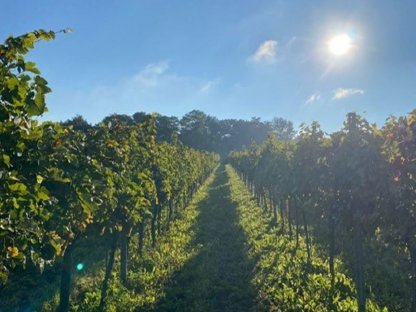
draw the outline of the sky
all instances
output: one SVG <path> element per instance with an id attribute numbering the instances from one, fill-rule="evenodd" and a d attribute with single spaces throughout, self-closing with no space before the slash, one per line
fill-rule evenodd
<path id="1" fill-rule="evenodd" d="M 381 126 L 389 115 L 401 116 L 416 108 L 416 2 L 396 0 L 302 1 L 236 0 L 64 0 L 10 1 L 0 0 L 0 42 L 10 35 L 17 36 L 36 29 L 59 30 L 68 27 L 73 29 L 72 34 L 59 34 L 55 41 L 39 43 L 27 58 L 36 62 L 53 91 L 47 98 L 49 111 L 43 118 L 50 120 L 65 120 L 79 114 L 94 124 L 111 113 L 132 114 L 139 111 L 153 112 L 180 117 L 195 108 L 220 118 L 236 118 L 249 119 L 255 116 L 267 121 L 276 116 L 291 120 L 297 125 L 317 120 L 327 132 L 340 129 L 347 113 L 354 111 Z M 331 52 L 331 40 L 340 36 L 349 36 L 348 52 L 339 56 Z"/>

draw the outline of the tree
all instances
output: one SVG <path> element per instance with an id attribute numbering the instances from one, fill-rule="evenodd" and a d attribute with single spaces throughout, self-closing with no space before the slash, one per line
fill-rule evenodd
<path id="1" fill-rule="evenodd" d="M 155 120 L 157 129 L 157 141 L 160 142 L 164 141 L 171 142 L 174 135 L 178 135 L 179 133 L 179 119 L 176 117 L 171 117 L 160 115 L 159 114 L 155 116 Z"/>
<path id="2" fill-rule="evenodd" d="M 77 115 L 74 117 L 64 122 L 62 122 L 62 126 L 67 127 L 72 127 L 73 130 L 82 131 L 82 132 L 86 132 L 92 128 L 92 127 L 81 115 Z"/>
<path id="3" fill-rule="evenodd" d="M 285 141 L 288 141 L 294 138 L 296 132 L 294 129 L 293 123 L 291 121 L 284 119 L 280 117 L 274 117 L 270 123 L 271 129 L 272 127 L 272 132 L 276 135 L 277 139 Z"/>
<path id="4" fill-rule="evenodd" d="M 113 125 L 126 125 L 130 126 L 133 125 L 134 121 L 132 117 L 128 115 L 122 114 L 113 114 L 111 115 L 106 117 L 101 121 L 105 124 L 110 125 L 110 127 Z"/>
<path id="5" fill-rule="evenodd" d="M 187 145 L 197 149 L 206 150 L 210 148 L 209 138 L 209 134 L 208 129 L 206 124 L 208 116 L 201 111 L 193 110 L 182 117 L 180 121 L 181 130 L 180 131 L 180 138 L 183 143 Z"/>
<path id="6" fill-rule="evenodd" d="M 407 115 L 409 116 L 397 118 L 392 117 L 388 119 L 386 124 L 382 130 L 385 141 L 384 150 L 387 159 L 392 167 L 390 175 L 391 189 L 390 194 L 393 199 L 392 205 L 385 211 L 384 228 L 389 234 L 391 240 L 397 244 L 404 243 L 408 250 L 411 267 L 412 293 L 413 293 L 411 311 L 416 311 L 416 221 L 415 217 L 416 213 L 416 166 L 415 162 L 416 156 L 416 109 Z"/>

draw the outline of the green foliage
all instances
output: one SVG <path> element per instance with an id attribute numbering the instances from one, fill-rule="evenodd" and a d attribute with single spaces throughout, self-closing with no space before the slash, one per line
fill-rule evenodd
<path id="1" fill-rule="evenodd" d="M 41 173 L 44 169 L 36 162 L 44 156 L 37 149 L 37 145 L 43 134 L 42 128 L 32 117 L 40 115 L 46 111 L 45 96 L 50 90 L 45 79 L 41 77 L 35 63 L 26 61 L 23 56 L 31 50 L 37 41 L 54 39 L 55 33 L 39 30 L 17 37 L 9 37 L 0 47 L 0 194 L 0 283 L 5 282 L 9 270 L 20 264 L 26 265 L 26 259 L 30 259 L 42 269 L 45 264 L 41 249 L 52 235 L 42 225 L 51 216 L 45 208 L 45 204 L 49 199 L 47 192 L 42 185 L 42 177 Z"/>
<path id="2" fill-rule="evenodd" d="M 352 276 L 356 286 L 359 311 L 365 311 L 366 297 L 373 295 L 371 289 L 376 292 L 376 299 L 396 311 L 407 311 L 411 301 L 416 309 L 416 297 L 410 298 L 409 287 L 416 289 L 416 260 L 414 210 L 414 150 L 415 111 L 407 117 L 398 119 L 391 118 L 381 130 L 354 113 L 348 114 L 343 129 L 327 136 L 315 121 L 311 126 L 302 125 L 296 140 L 284 141 L 270 137 L 261 145 L 254 145 L 249 149 L 231 154 L 229 161 L 238 171 L 256 199 L 266 212 L 274 215 L 274 222 L 280 222 L 280 232 L 295 236 L 298 246 L 303 236 L 308 263 L 315 252 L 311 245 L 312 240 L 319 244 L 319 253 L 327 257 L 332 287 L 335 287 L 336 277 L 335 263 L 337 258 L 341 259 Z M 391 275 L 391 271 L 400 272 L 397 283 L 404 286 L 392 288 L 389 283 L 383 284 L 375 278 L 375 268 L 384 269 L 384 276 Z M 392 256 L 385 256 L 383 265 L 374 260 L 380 255 L 396 254 L 400 256 L 394 261 Z M 412 283 L 406 276 L 411 276 Z"/>
<path id="3" fill-rule="evenodd" d="M 295 239 L 286 234 L 280 234 L 278 226 L 269 226 L 274 223 L 272 217 L 265 215 L 252 198 L 250 194 L 233 169 L 228 166 L 227 171 L 230 178 L 231 190 L 231 199 L 237 204 L 241 225 L 247 238 L 251 257 L 257 260 L 253 281 L 259 292 L 259 302 L 269 311 L 281 310 L 286 311 L 349 311 L 358 311 L 355 299 L 355 291 L 353 281 L 340 271 L 336 273 L 334 289 L 331 286 L 331 279 L 327 269 L 327 263 L 314 252 L 314 256 L 308 264 L 305 242 L 302 238 L 298 245 Z M 368 311 L 383 311 L 370 300 L 367 304 Z M 337 272 L 340 268 L 340 263 L 336 262 Z"/>
<path id="4" fill-rule="evenodd" d="M 169 230 L 161 236 L 155 248 L 148 245 L 142 258 L 136 251 L 131 253 L 129 279 L 132 288 L 123 286 L 117 276 L 117 269 L 112 276 L 108 292 L 106 311 L 129 311 L 133 309 L 150 310 L 165 296 L 165 289 L 174 274 L 199 252 L 201 246 L 192 244 L 196 234 L 194 225 L 198 217 L 200 203 L 206 199 L 213 177 L 210 177 L 197 193 L 189 206 L 179 212 L 176 219 L 171 224 Z M 73 291 L 73 300 L 70 311 L 94 311 L 98 308 L 100 301 L 100 287 L 104 272 L 102 266 L 98 266 L 98 270 L 92 270 L 83 276 L 79 276 Z M 43 304 L 42 311 L 55 311 L 58 302 L 53 300 Z M 137 245 L 137 240 L 133 238 L 133 244 Z"/>
<path id="5" fill-rule="evenodd" d="M 156 114 L 155 119 L 158 128 L 157 139 L 158 142 L 165 141 L 172 142 L 176 136 L 186 145 L 193 148 L 214 152 L 226 157 L 232 150 L 239 150 L 245 146 L 249 146 L 253 140 L 258 143 L 263 142 L 267 137 L 268 133 L 273 133 L 273 135 L 284 140 L 289 140 L 293 138 L 295 134 L 292 122 L 281 118 L 275 118 L 271 121 L 264 121 L 254 117 L 250 120 L 232 119 L 226 119 L 222 120 L 198 110 L 194 110 L 184 115 L 180 120 L 176 117 L 172 117 Z M 131 124 L 141 122 L 146 119 L 147 114 L 142 112 L 137 112 L 132 117 L 125 115 L 114 115 L 104 118 L 104 122 L 117 119 L 126 124 Z"/>

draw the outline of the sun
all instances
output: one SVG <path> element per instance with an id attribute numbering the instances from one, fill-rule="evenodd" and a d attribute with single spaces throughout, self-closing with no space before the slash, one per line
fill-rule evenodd
<path id="1" fill-rule="evenodd" d="M 329 50 L 332 54 L 336 56 L 340 56 L 348 54 L 352 47 L 352 40 L 350 36 L 346 34 L 341 34 L 335 36 L 329 40 L 328 44 Z"/>

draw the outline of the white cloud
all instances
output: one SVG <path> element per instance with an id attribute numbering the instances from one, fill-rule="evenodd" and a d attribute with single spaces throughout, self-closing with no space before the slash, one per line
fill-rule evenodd
<path id="1" fill-rule="evenodd" d="M 360 89 L 355 89 L 351 88 L 347 89 L 343 88 L 339 88 L 333 91 L 334 95 L 332 98 L 332 100 L 339 100 L 355 95 L 360 95 L 364 94 L 364 90 Z"/>
<path id="2" fill-rule="evenodd" d="M 165 73 L 169 68 L 169 63 L 166 61 L 162 61 L 162 62 L 151 64 L 146 65 L 144 69 L 143 69 L 137 74 L 132 79 L 134 83 L 136 83 L 141 86 L 146 87 L 154 87 L 158 84 L 159 78 L 165 74 Z"/>
<path id="3" fill-rule="evenodd" d="M 277 59 L 277 48 L 278 42 L 274 40 L 267 40 L 260 45 L 254 54 L 249 58 L 253 61 L 257 63 L 275 63 Z"/>
<path id="4" fill-rule="evenodd" d="M 321 96 L 319 92 L 317 92 L 313 94 L 305 101 L 305 105 L 308 105 L 320 100 L 321 98 Z"/>
<path id="5" fill-rule="evenodd" d="M 200 87 L 200 92 L 205 93 L 209 92 L 210 91 L 218 85 L 220 81 L 218 80 L 220 79 L 215 79 L 217 80 L 210 80 L 204 83 L 203 84 L 201 88 Z"/>

